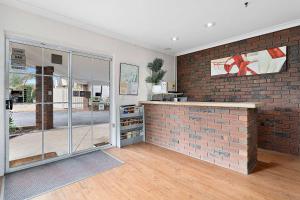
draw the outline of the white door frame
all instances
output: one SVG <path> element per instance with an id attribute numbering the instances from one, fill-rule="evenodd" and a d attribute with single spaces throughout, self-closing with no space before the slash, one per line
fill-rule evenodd
<path id="1" fill-rule="evenodd" d="M 69 93 L 68 106 L 69 107 L 68 112 L 68 137 L 69 153 L 61 156 L 45 160 L 43 160 L 20 166 L 12 168 L 9 167 L 9 131 L 8 120 L 9 110 L 5 110 L 5 122 L 4 120 L 5 128 L 5 173 L 9 173 L 20 170 L 49 163 L 68 158 L 75 156 L 80 155 L 91 152 L 112 147 L 112 144 L 117 144 L 117 138 L 112 136 L 118 135 L 112 131 L 116 131 L 113 127 L 114 122 L 113 119 L 114 112 L 112 103 L 115 102 L 115 98 L 113 86 L 112 81 L 114 81 L 112 73 L 113 69 L 113 56 L 97 54 L 91 52 L 78 50 L 76 49 L 48 44 L 41 42 L 30 40 L 22 37 L 22 38 L 11 36 L 6 36 L 5 40 L 6 44 L 5 53 L 5 89 L 4 102 L 9 96 L 8 92 L 9 86 L 9 77 L 8 79 L 10 61 L 9 54 L 9 43 L 12 42 L 44 48 L 66 52 L 67 52 L 69 56 L 68 65 L 69 70 L 68 71 L 69 84 L 68 89 Z M 72 62 L 71 64 L 73 54 L 78 55 L 82 55 L 97 59 L 108 60 L 109 62 L 109 82 L 110 104 L 110 144 L 81 151 L 73 152 L 72 149 L 72 85 L 72 75 L 71 77 Z"/>

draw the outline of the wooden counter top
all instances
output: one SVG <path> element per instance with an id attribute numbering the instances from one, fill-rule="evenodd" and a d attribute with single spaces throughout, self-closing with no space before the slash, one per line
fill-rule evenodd
<path id="1" fill-rule="evenodd" d="M 213 107 L 219 107 L 236 108 L 256 108 L 262 105 L 261 103 L 251 102 L 180 102 L 162 101 L 141 101 L 138 103 L 143 104 L 164 105 L 184 106 L 194 106 Z"/>

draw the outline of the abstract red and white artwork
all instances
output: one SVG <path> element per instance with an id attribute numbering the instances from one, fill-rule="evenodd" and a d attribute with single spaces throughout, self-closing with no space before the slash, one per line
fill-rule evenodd
<path id="1" fill-rule="evenodd" d="M 234 75 L 238 76 L 251 75 L 263 74 L 280 72 L 282 69 L 286 60 L 286 46 L 281 47 L 271 48 L 266 50 L 255 52 L 237 55 L 230 57 L 223 58 L 214 60 L 211 61 L 211 76 L 224 75 Z"/>

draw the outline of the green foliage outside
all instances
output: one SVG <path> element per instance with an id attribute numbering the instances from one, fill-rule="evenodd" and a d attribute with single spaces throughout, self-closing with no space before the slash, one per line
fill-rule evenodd
<path id="1" fill-rule="evenodd" d="M 9 116 L 9 133 L 12 134 L 16 132 L 17 128 L 12 117 L 13 116 Z"/>
<path id="2" fill-rule="evenodd" d="M 9 85 L 11 90 L 23 91 L 24 92 L 24 96 L 26 96 L 26 102 L 23 103 L 33 103 L 34 99 L 36 98 L 35 87 L 35 81 L 31 81 L 34 80 L 34 75 L 30 74 L 23 74 L 25 75 L 17 74 L 10 74 L 9 81 Z M 12 134 L 16 133 L 18 129 L 18 128 L 15 123 L 13 118 L 12 113 L 10 113 L 9 120 L 9 133 Z"/>
<path id="3" fill-rule="evenodd" d="M 34 77 L 34 75 L 30 74 L 21 75 L 19 74 L 11 74 L 9 79 L 10 83 L 9 84 L 11 89 L 16 90 L 21 90 L 24 92 L 26 92 L 26 94 L 23 94 L 27 96 L 25 104 L 26 103 L 33 103 L 33 102 L 36 97 L 35 89 L 35 85 L 31 82 L 29 81 L 32 80 Z"/>

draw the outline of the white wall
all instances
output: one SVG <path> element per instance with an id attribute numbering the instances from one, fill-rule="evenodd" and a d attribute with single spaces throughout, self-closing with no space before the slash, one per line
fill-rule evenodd
<path id="1" fill-rule="evenodd" d="M 113 114 L 112 119 L 116 123 L 118 106 L 122 104 L 132 104 L 136 103 L 140 100 L 146 100 L 147 96 L 147 87 L 144 80 L 148 74 L 146 67 L 147 63 L 150 62 L 157 57 L 164 59 L 167 72 L 165 79 L 167 81 L 175 81 L 175 59 L 173 56 L 169 56 L 124 42 L 87 31 L 71 26 L 55 21 L 27 13 L 17 9 L 5 6 L 0 4 L 0 108 L 1 112 L 0 117 L 0 176 L 4 173 L 5 136 L 4 112 L 5 106 L 4 85 L 5 59 L 4 55 L 5 51 L 5 35 L 15 35 L 51 44 L 78 49 L 84 51 L 93 52 L 96 54 L 103 54 L 113 56 L 112 76 L 113 101 Z M 121 62 L 129 63 L 140 66 L 139 70 L 140 73 L 139 96 L 119 96 L 119 85 L 119 67 Z M 116 133 L 115 128 L 113 128 L 113 133 Z M 113 135 L 114 139 L 117 136 Z"/>

